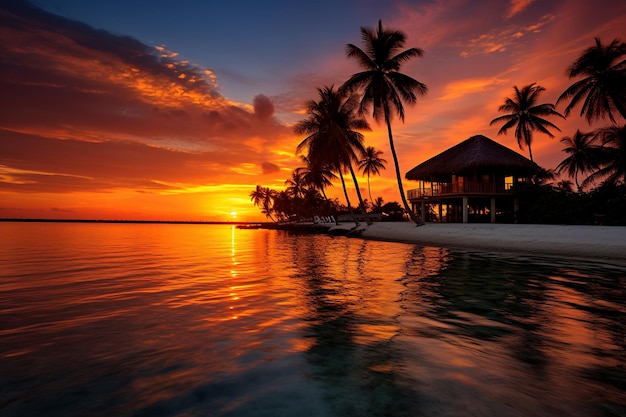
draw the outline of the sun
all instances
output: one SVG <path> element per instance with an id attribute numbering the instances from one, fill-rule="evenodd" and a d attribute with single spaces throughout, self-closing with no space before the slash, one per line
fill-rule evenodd
<path id="1" fill-rule="evenodd" d="M 231 219 L 232 218 L 234 219 L 238 217 L 237 216 L 236 210 L 235 212 L 234 210 L 230 212 Z"/>

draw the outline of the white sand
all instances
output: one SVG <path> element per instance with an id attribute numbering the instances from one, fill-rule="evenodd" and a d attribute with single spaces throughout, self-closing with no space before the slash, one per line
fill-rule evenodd
<path id="1" fill-rule="evenodd" d="M 587 226 L 541 225 L 487 224 L 443 224 L 431 223 L 418 227 L 412 222 L 378 222 L 369 226 L 363 225 L 359 226 L 362 238 L 388 241 L 416 243 L 428 246 L 439 246 L 470 250 L 506 252 L 577 258 L 622 264 L 626 264 L 626 227 L 616 226 Z M 355 227 L 353 223 L 342 223 L 339 228 Z"/>

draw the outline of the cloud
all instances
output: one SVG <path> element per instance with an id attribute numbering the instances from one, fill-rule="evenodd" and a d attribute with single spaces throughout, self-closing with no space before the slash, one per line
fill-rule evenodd
<path id="1" fill-rule="evenodd" d="M 445 95 L 439 98 L 441 100 L 454 100 L 459 99 L 469 94 L 479 93 L 489 91 L 506 82 L 507 81 L 497 78 L 486 78 L 482 79 L 468 79 L 452 82 L 446 85 L 444 89 Z"/>
<path id="2" fill-rule="evenodd" d="M 262 170 L 263 174 L 271 174 L 276 173 L 280 171 L 280 167 L 278 165 L 268 162 L 263 162 L 262 165 Z"/>
<path id="3" fill-rule="evenodd" d="M 261 94 L 254 97 L 253 103 L 254 109 L 254 113 L 260 121 L 264 121 L 268 120 L 273 116 L 274 112 L 274 105 L 271 100 L 271 99 L 264 95 Z"/>
<path id="4" fill-rule="evenodd" d="M 296 163 L 293 157 L 274 153 L 276 148 L 295 149 L 292 129 L 275 121 L 259 126 L 258 120 L 271 121 L 275 110 L 272 101 L 264 95 L 255 96 L 254 106 L 230 101 L 220 93 L 217 75 L 211 71 L 178 59 L 178 54 L 162 46 L 152 47 L 130 37 L 120 36 L 48 13 L 26 2 L 13 2 L 0 8 L 0 39 L 12 41 L 1 43 L 0 66 L 3 70 L 0 86 L 0 166 L 0 179 L 3 189 L 23 193 L 107 192 L 114 189 L 127 189 L 159 193 L 168 187 L 188 187 L 235 182 L 256 182 L 247 166 L 259 165 L 271 159 L 269 168 Z"/>
<path id="5" fill-rule="evenodd" d="M 533 0 L 511 0 L 511 4 L 510 7 L 505 16 L 508 19 L 521 12 L 525 9 L 532 3 L 535 1 Z"/>
<path id="6" fill-rule="evenodd" d="M 459 54 L 465 58 L 477 55 L 485 55 L 504 52 L 512 45 L 516 43 L 519 39 L 524 37 L 528 33 L 536 33 L 542 30 L 543 27 L 553 21 L 556 17 L 551 14 L 546 14 L 539 19 L 536 23 L 526 26 L 510 26 L 505 28 L 483 33 L 478 36 L 471 39 L 462 45 L 462 50 Z"/>

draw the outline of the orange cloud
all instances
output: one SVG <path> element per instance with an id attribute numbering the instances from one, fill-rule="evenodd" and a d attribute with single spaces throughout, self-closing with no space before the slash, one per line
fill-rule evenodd
<path id="1" fill-rule="evenodd" d="M 19 194 L 47 196 L 60 194 L 111 193 L 132 195 L 127 201 L 139 204 L 137 196 L 178 194 L 213 197 L 220 201 L 228 200 L 225 184 L 244 184 L 236 187 L 253 189 L 259 181 L 297 163 L 293 156 L 295 138 L 291 128 L 273 120 L 273 102 L 268 96 L 258 95 L 254 106 L 230 101 L 219 93 L 216 74 L 175 59 L 178 55 L 160 46 L 153 49 L 132 38 L 117 36 L 44 13 L 30 13 L 29 4 L 23 4 L 1 12 L 0 37 L 12 41 L 4 44 L 0 64 L 3 68 L 0 122 L 0 184 L 7 201 L 16 199 Z M 65 211 L 55 210 L 54 214 L 67 213 L 77 216 L 77 208 Z M 291 149 L 290 156 L 276 151 L 281 148 Z M 277 181 L 270 177 L 267 185 L 277 186 Z M 245 213 L 245 209 L 237 207 L 238 213 Z M 156 211 L 167 211 L 164 205 Z"/>
<path id="2" fill-rule="evenodd" d="M 512 17 L 527 8 L 530 4 L 534 2 L 534 0 L 511 0 L 511 4 L 509 9 L 505 16 L 507 19 Z"/>
<path id="3" fill-rule="evenodd" d="M 469 57 L 474 55 L 489 54 L 506 51 L 508 47 L 514 44 L 527 33 L 537 32 L 554 20 L 556 16 L 548 14 L 541 17 L 536 23 L 523 27 L 517 26 L 494 30 L 469 40 L 466 45 L 463 45 L 463 49 L 460 54 L 463 57 Z"/>
<path id="4" fill-rule="evenodd" d="M 483 92 L 492 90 L 497 86 L 501 85 L 506 81 L 498 78 L 487 78 L 485 79 L 469 79 L 457 81 L 454 81 L 445 86 L 445 95 L 439 98 L 439 100 L 453 100 L 458 99 L 468 94 Z"/>

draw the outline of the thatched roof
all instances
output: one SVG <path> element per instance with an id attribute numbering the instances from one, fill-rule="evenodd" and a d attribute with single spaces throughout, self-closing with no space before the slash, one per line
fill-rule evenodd
<path id="1" fill-rule="evenodd" d="M 405 178 L 412 180 L 420 180 L 431 181 L 444 180 L 452 174 L 460 175 L 472 173 L 476 171 L 494 171 L 506 175 L 529 176 L 536 170 L 537 165 L 528 159 L 514 151 L 482 135 L 476 135 L 458 144 L 418 165 L 406 173 Z"/>

